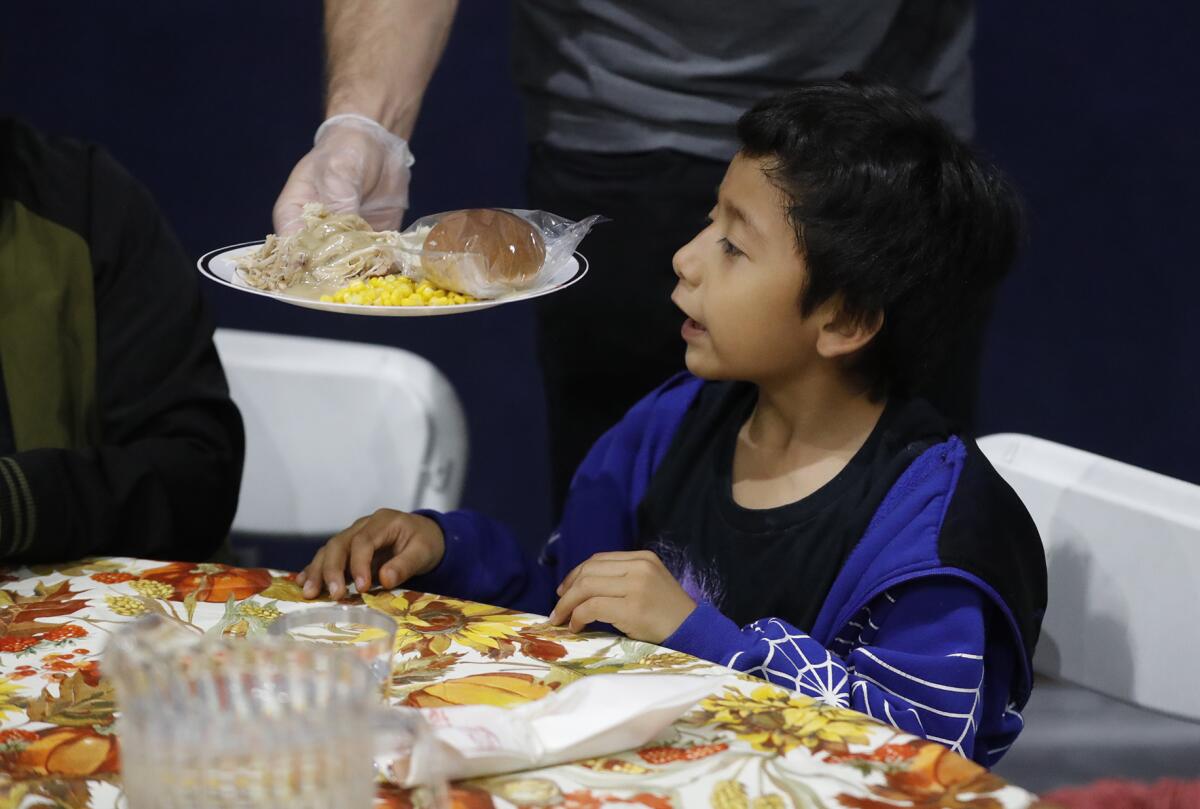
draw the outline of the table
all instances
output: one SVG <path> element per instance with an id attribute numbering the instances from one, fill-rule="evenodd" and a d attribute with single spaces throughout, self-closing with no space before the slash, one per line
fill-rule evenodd
<path id="1" fill-rule="evenodd" d="M 456 784 L 453 799 L 459 807 L 565 807 L 583 809 L 710 806 L 716 809 L 951 807 L 958 809 L 1009 809 L 1037 806 L 1036 798 L 943 747 L 908 736 L 856 712 L 828 706 L 705 661 L 649 644 L 602 633 L 577 634 L 545 624 L 545 618 L 460 600 L 400 589 L 350 597 L 390 614 L 398 623 L 397 656 L 390 696 L 393 703 L 419 707 L 476 704 L 510 706 L 537 699 L 570 682 L 595 673 L 650 671 L 685 672 L 718 678 L 714 693 L 647 747 L 604 758 Z M 110 729 L 115 709 L 111 688 L 100 674 L 99 656 L 108 634 L 142 614 L 157 613 L 213 633 L 244 636 L 262 632 L 283 612 L 305 608 L 306 602 L 290 574 L 214 564 L 166 563 L 124 558 L 100 558 L 65 564 L 0 570 L 0 807 L 54 806 L 63 809 L 107 809 L 119 796 L 117 741 Z M 384 784 L 378 792 L 377 809 L 409 807 L 407 792 Z"/>

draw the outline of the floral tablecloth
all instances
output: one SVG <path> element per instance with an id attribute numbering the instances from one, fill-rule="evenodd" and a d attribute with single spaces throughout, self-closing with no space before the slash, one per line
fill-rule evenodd
<path id="1" fill-rule="evenodd" d="M 647 747 L 599 759 L 455 785 L 453 802 L 460 807 L 651 807 L 711 806 L 715 809 L 950 807 L 966 809 L 1011 809 L 1036 805 L 1034 797 L 938 745 L 909 737 L 853 711 L 828 706 L 680 653 L 608 634 L 575 634 L 546 624 L 542 617 L 434 595 L 400 590 L 352 597 L 392 616 L 399 626 L 390 698 L 394 703 L 420 707 L 477 704 L 509 706 L 539 698 L 576 679 L 596 673 L 652 671 L 686 672 L 716 677 L 713 694 Z M 120 558 L 104 558 L 53 566 L 0 570 L 0 809 L 48 806 L 76 809 L 114 807 L 120 794 L 117 740 L 111 730 L 116 705 L 98 666 L 107 635 L 138 616 L 154 612 L 191 626 L 197 632 L 243 635 L 263 632 L 278 615 L 308 605 L 289 574 L 211 564 L 166 563 Z M 410 806 L 407 792 L 384 785 L 378 791 L 377 808 Z"/>

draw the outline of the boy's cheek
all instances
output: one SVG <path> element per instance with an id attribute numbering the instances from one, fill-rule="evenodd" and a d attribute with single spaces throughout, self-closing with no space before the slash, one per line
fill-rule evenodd
<path id="1" fill-rule="evenodd" d="M 729 378 L 723 371 L 720 363 L 708 347 L 697 347 L 689 346 L 686 351 L 685 358 L 685 364 L 689 372 L 695 376 L 708 381 L 714 381 Z"/>
<path id="2" fill-rule="evenodd" d="M 689 372 L 698 377 L 705 378 L 704 370 L 705 364 L 699 350 L 689 346 L 685 350 L 685 364 Z"/>
<path id="3" fill-rule="evenodd" d="M 689 344 L 686 349 L 685 362 L 688 371 L 700 378 L 710 381 L 739 380 L 752 379 L 768 357 L 763 353 L 777 350 L 777 346 L 760 345 L 761 341 L 754 339 L 756 335 L 733 329 L 724 329 L 716 337 L 710 332 L 707 339 L 697 344 Z"/>

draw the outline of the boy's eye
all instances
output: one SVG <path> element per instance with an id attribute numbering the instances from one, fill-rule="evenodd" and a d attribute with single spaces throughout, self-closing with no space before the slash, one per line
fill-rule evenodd
<path id="1" fill-rule="evenodd" d="M 730 242 L 727 238 L 722 237 L 719 241 L 723 251 L 727 256 L 736 257 L 744 255 L 743 251 Z"/>

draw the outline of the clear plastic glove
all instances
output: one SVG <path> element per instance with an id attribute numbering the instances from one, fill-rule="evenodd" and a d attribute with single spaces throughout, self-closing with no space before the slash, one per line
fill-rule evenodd
<path id="1" fill-rule="evenodd" d="M 318 129 L 314 138 L 314 148 L 298 162 L 274 205 L 273 216 L 275 232 L 282 235 L 298 230 L 302 223 L 301 212 L 307 202 L 321 202 L 334 212 L 357 212 L 376 230 L 398 229 L 408 204 L 410 168 L 414 161 L 407 142 L 370 118 L 354 114 L 341 114 L 327 119 Z"/>

